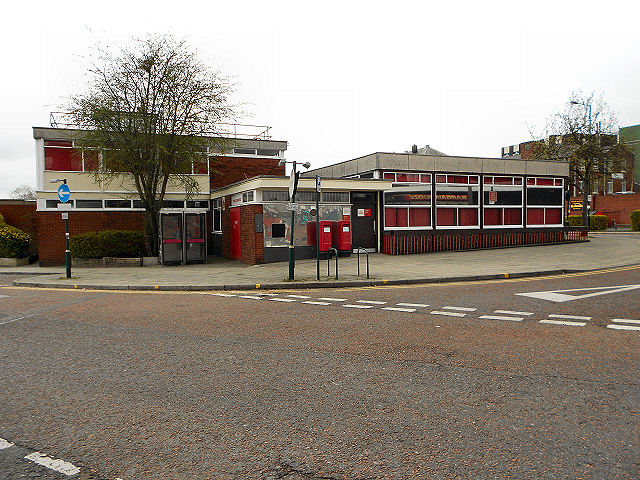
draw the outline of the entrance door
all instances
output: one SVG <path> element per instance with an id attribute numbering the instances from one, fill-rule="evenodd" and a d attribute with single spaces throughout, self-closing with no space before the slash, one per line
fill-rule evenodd
<path id="1" fill-rule="evenodd" d="M 376 223 L 377 213 L 377 196 L 376 192 L 351 192 L 351 201 L 352 205 L 351 214 L 352 242 L 353 249 L 360 247 L 366 248 L 369 252 L 375 252 L 377 248 L 377 227 Z"/>
<path id="2" fill-rule="evenodd" d="M 240 260 L 241 256 L 241 237 L 240 210 L 239 206 L 234 208 L 230 208 L 230 221 L 231 225 L 230 248 L 230 255 L 232 259 Z"/>

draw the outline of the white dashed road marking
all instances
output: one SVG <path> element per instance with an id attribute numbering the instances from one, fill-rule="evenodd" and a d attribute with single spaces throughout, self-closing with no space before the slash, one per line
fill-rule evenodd
<path id="1" fill-rule="evenodd" d="M 68 476 L 77 475 L 81 469 L 68 462 L 61 460 L 53 459 L 44 454 L 37 452 L 35 452 L 24 457 L 26 459 L 40 465 Z"/>
<path id="2" fill-rule="evenodd" d="M 260 300 L 263 298 L 258 296 L 241 295 L 240 294 L 239 298 L 252 299 Z"/>
<path id="3" fill-rule="evenodd" d="M 430 314 L 435 315 L 439 315 L 457 317 L 465 317 L 466 315 L 465 313 L 455 312 L 434 311 L 431 311 Z"/>
<path id="4" fill-rule="evenodd" d="M 338 302 L 342 302 L 347 300 L 348 299 L 340 298 L 334 298 L 326 297 L 322 297 L 318 299 L 321 301 Z"/>
<path id="5" fill-rule="evenodd" d="M 561 321 L 548 319 L 544 319 L 539 322 L 539 323 L 550 324 L 560 325 L 573 326 L 585 326 L 587 322 L 581 322 Z"/>
<path id="6" fill-rule="evenodd" d="M 295 299 L 283 298 L 270 298 L 269 300 L 273 301 L 284 302 L 296 302 L 296 300 Z"/>
<path id="7" fill-rule="evenodd" d="M 510 317 L 506 316 L 490 315 L 483 315 L 478 318 L 483 319 L 496 320 L 517 321 L 522 321 L 525 319 L 522 317 Z"/>
<path id="8" fill-rule="evenodd" d="M 5 440 L 1 438 L 0 439 L 0 450 L 8 448 L 14 446 L 14 444 Z"/>
<path id="9" fill-rule="evenodd" d="M 500 314 L 515 315 L 519 315 L 530 316 L 535 314 L 531 312 L 529 312 L 511 311 L 507 310 L 495 310 L 494 313 Z"/>
<path id="10" fill-rule="evenodd" d="M 310 296 L 300 295 L 289 294 L 288 297 L 300 299 L 308 299 L 312 298 Z"/>
<path id="11" fill-rule="evenodd" d="M 559 314 L 549 314 L 548 317 L 551 318 L 556 318 L 570 320 L 580 320 L 587 321 L 592 319 L 592 317 L 580 316 L 567 315 Z"/>
<path id="12" fill-rule="evenodd" d="M 370 304 L 375 305 L 383 305 L 388 303 L 385 301 L 379 301 L 361 300 L 357 300 L 356 303 Z"/>
<path id="13" fill-rule="evenodd" d="M 445 306 L 441 308 L 444 310 L 462 311 L 465 312 L 473 312 L 477 310 L 477 308 L 461 307 L 449 306 Z"/>
<path id="14" fill-rule="evenodd" d="M 427 304 L 406 303 L 405 303 L 397 303 L 397 306 L 404 307 L 411 307 L 422 308 L 429 307 L 429 305 Z"/>
<path id="15" fill-rule="evenodd" d="M 212 295 L 223 297 L 234 297 L 237 295 L 233 294 L 217 293 L 215 293 Z"/>
<path id="16" fill-rule="evenodd" d="M 385 310 L 391 311 L 406 312 L 411 313 L 416 311 L 416 309 L 414 308 L 407 308 L 389 307 L 383 307 L 380 309 Z"/>
<path id="17" fill-rule="evenodd" d="M 321 305 L 325 306 L 327 305 L 331 305 L 331 303 L 329 302 L 310 301 L 309 301 L 305 301 L 301 303 L 313 305 Z"/>
<path id="18" fill-rule="evenodd" d="M 630 319 L 612 319 L 612 321 L 617 323 L 607 325 L 607 328 L 612 329 L 619 330 L 636 331 L 640 331 L 640 320 Z"/>
<path id="19" fill-rule="evenodd" d="M 344 307 L 353 308 L 366 309 L 373 308 L 373 305 L 360 305 L 346 304 L 341 305 Z"/>

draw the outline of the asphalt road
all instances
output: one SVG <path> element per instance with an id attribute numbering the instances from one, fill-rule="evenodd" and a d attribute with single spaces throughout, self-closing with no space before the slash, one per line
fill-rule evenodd
<path id="1" fill-rule="evenodd" d="M 0 288 L 0 438 L 17 445 L 0 451 L 0 480 L 27 463 L 12 448 L 41 452 L 79 467 L 82 473 L 72 478 L 171 479 L 241 478 L 258 479 L 543 478 L 640 479 L 639 357 L 640 331 L 613 329 L 639 326 L 640 268 L 624 268 L 601 273 L 477 283 L 356 289 L 247 293 L 140 293 Z M 0 285 L 7 285 L 10 277 L 0 276 Z"/>

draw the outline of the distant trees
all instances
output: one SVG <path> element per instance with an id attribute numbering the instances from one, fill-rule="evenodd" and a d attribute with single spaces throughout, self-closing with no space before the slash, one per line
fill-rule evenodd
<path id="1" fill-rule="evenodd" d="M 27 185 L 21 185 L 11 192 L 11 198 L 18 199 L 28 201 L 34 201 L 37 199 L 37 195 L 35 191 L 31 186 Z"/>
<path id="2" fill-rule="evenodd" d="M 145 242 L 148 255 L 158 255 L 158 217 L 168 186 L 179 187 L 188 197 L 198 192 L 199 186 L 191 175 L 194 163 L 207 162 L 205 136 L 210 136 L 208 144 L 222 144 L 222 139 L 215 136 L 216 124 L 235 119 L 235 107 L 228 102 L 234 87 L 229 81 L 200 62 L 184 41 L 177 41 L 170 37 L 158 36 L 136 41 L 131 48 L 122 48 L 116 57 L 102 52 L 99 59 L 103 65 L 92 69 L 93 81 L 87 93 L 72 96 L 67 109 L 78 127 L 86 131 L 81 139 L 84 147 L 101 150 L 100 166 L 95 175 L 96 181 L 109 183 L 125 174 L 131 175 L 135 191 L 145 209 Z"/>
<path id="3" fill-rule="evenodd" d="M 542 139 L 534 144 L 533 158 L 569 161 L 570 169 L 569 185 L 579 188 L 583 197 L 583 225 L 588 227 L 588 196 L 591 192 L 593 184 L 603 177 L 632 168 L 633 156 L 627 148 L 618 142 L 617 133 L 617 119 L 615 114 L 601 96 L 596 96 L 594 92 L 586 96 L 579 90 L 572 93 L 563 111 L 559 111 L 548 118 Z"/>

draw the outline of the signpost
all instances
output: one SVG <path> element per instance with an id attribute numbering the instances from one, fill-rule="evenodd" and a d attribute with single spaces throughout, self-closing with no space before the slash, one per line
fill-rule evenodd
<path id="1" fill-rule="evenodd" d="M 65 256 L 66 278 L 71 278 L 71 257 L 69 243 L 69 226 L 68 213 L 62 213 L 62 218 L 65 222 L 65 233 L 66 245 Z M 58 197 L 61 203 L 65 206 L 68 210 L 70 206 L 67 202 L 69 201 L 71 192 L 66 179 L 51 179 L 50 183 L 64 182 L 59 187 L 57 191 Z"/>

